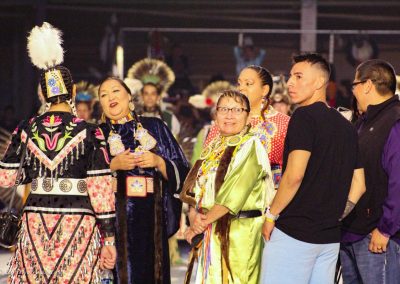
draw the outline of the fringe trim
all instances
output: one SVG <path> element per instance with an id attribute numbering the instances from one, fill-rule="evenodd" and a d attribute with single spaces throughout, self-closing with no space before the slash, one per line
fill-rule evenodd
<path id="1" fill-rule="evenodd" d="M 162 196 L 163 194 L 162 189 L 161 182 L 158 176 L 155 176 L 154 183 L 154 243 L 154 279 L 156 284 L 163 284 L 163 254 L 162 237 L 163 231 L 162 229 L 164 225 L 163 219 L 162 204 Z"/>
<path id="2" fill-rule="evenodd" d="M 189 172 L 187 176 L 183 185 L 182 192 L 181 190 L 180 197 L 181 201 L 188 204 L 193 207 L 195 207 L 197 203 L 194 197 L 190 195 L 190 193 L 193 189 L 195 185 L 196 180 L 199 168 L 200 168 L 203 161 L 203 160 L 200 159 L 196 161 L 194 165 Z"/>
<path id="3" fill-rule="evenodd" d="M 9 262 L 8 276 L 8 283 L 28 283 L 26 276 L 25 266 L 29 265 L 33 271 L 34 279 L 28 279 L 30 281 L 34 280 L 34 283 L 57 283 L 61 280 L 70 280 L 68 279 L 63 279 L 72 264 L 71 260 L 76 252 L 78 246 L 86 237 L 83 227 L 80 227 L 69 247 L 70 248 L 69 252 L 64 256 L 62 261 L 51 278 L 47 282 L 41 269 L 35 259 L 34 252 L 28 248 L 32 245 L 29 240 L 29 235 L 25 228 L 26 224 L 22 222 L 17 249 L 14 255 Z M 73 283 L 88 283 L 101 284 L 101 271 L 98 260 L 100 255 L 100 249 L 101 247 L 99 230 L 95 226 L 93 236 L 89 241 L 86 253 L 77 271 L 73 272 Z M 50 252 L 53 247 L 51 239 L 44 249 Z M 23 263 L 23 250 L 26 250 L 24 255 L 28 262 Z M 62 227 L 57 230 L 61 231 Z"/>
<path id="4" fill-rule="evenodd" d="M 100 234 L 96 226 L 95 230 L 96 230 L 90 244 L 84 259 L 81 264 L 78 270 L 74 279 L 74 283 L 76 281 L 79 283 L 88 283 L 101 284 L 101 271 L 98 260 L 100 256 L 100 250 L 101 246 L 100 239 Z M 79 233 L 75 240 L 79 241 L 80 235 L 79 237 Z"/>
<path id="5" fill-rule="evenodd" d="M 126 194 L 124 189 L 126 185 L 126 181 L 122 178 L 118 178 L 117 182 L 119 186 L 116 193 L 116 200 L 117 206 L 116 210 L 118 231 L 117 238 L 117 257 L 118 277 L 119 283 L 128 283 L 128 256 L 127 229 L 127 225 L 126 198 Z"/>

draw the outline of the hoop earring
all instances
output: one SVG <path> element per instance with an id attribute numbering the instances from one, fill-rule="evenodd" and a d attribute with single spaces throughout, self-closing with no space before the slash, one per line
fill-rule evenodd
<path id="1" fill-rule="evenodd" d="M 132 100 L 130 100 L 128 104 L 128 106 L 131 112 L 133 112 L 135 110 L 135 106 Z"/>

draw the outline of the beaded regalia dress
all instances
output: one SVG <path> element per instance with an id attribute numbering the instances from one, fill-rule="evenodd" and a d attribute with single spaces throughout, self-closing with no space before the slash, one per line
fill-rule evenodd
<path id="1" fill-rule="evenodd" d="M 111 176 L 106 145 L 102 131 L 94 125 L 89 124 L 67 112 L 47 112 L 42 115 L 20 123 L 12 136 L 12 140 L 0 164 L 0 187 L 11 187 L 15 182 L 22 152 L 26 151 L 23 167 L 23 183 L 31 183 L 31 190 L 22 213 L 22 224 L 15 253 L 10 262 L 9 275 L 9 283 L 100 283 L 99 255 L 101 246 L 101 237 L 114 236 L 115 208 L 115 200 L 111 184 Z"/>
<path id="2" fill-rule="evenodd" d="M 260 282 L 261 258 L 263 243 L 261 231 L 264 220 L 262 213 L 274 195 L 274 186 L 268 156 L 258 137 L 250 132 L 234 143 L 236 147 L 232 155 L 226 174 L 223 178 L 223 182 L 220 188 L 216 190 L 218 182 L 218 172 L 227 148 L 236 137 L 225 137 L 218 135 L 203 152 L 201 156 L 201 164 L 196 175 L 196 182 L 192 190 L 196 203 L 196 210 L 203 213 L 210 210 L 217 204 L 226 207 L 229 211 L 230 219 L 228 232 L 229 254 L 229 273 L 224 263 L 222 250 L 223 242 L 217 233 L 218 222 L 214 222 L 209 225 L 204 232 L 204 236 L 201 246 L 198 251 L 198 262 L 195 284 L 220 283 L 241 283 L 256 284 Z M 245 212 L 258 212 L 257 216 L 238 217 Z"/>
<path id="3" fill-rule="evenodd" d="M 270 105 L 264 113 L 265 117 L 265 122 L 260 115 L 251 117 L 250 121 L 251 127 L 250 132 L 256 134 L 260 139 L 266 150 L 267 150 L 273 176 L 274 183 L 277 190 L 281 177 L 283 161 L 283 148 L 290 117 L 277 111 Z M 211 141 L 219 135 L 219 130 L 217 126 L 212 126 L 206 139 L 204 146 L 209 145 Z"/>

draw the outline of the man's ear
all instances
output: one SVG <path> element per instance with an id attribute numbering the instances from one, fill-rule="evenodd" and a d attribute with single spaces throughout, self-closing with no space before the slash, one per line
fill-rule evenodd
<path id="1" fill-rule="evenodd" d="M 328 82 L 326 77 L 322 75 L 321 75 L 317 77 L 315 83 L 316 90 L 320 90 L 326 88 Z"/>
<path id="2" fill-rule="evenodd" d="M 374 86 L 373 82 L 369 79 L 365 82 L 363 90 L 365 94 L 370 92 Z"/>

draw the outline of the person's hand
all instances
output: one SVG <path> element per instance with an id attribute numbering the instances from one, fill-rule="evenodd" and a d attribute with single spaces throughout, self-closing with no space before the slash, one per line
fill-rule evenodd
<path id="1" fill-rule="evenodd" d="M 100 268 L 103 269 L 113 269 L 115 265 L 116 261 L 116 257 L 117 255 L 115 246 L 108 245 L 102 247 L 100 257 Z"/>
<path id="2" fill-rule="evenodd" d="M 275 226 L 275 222 L 272 222 L 265 220 L 262 229 L 262 234 L 265 240 L 265 241 L 269 241 L 270 239 L 271 234 Z"/>
<path id="3" fill-rule="evenodd" d="M 369 250 L 374 253 L 381 253 L 386 252 L 388 243 L 389 242 L 389 238 L 380 233 L 378 229 L 376 228 L 372 231 L 371 236 L 371 238 L 369 246 Z"/>
<path id="4" fill-rule="evenodd" d="M 135 165 L 141 168 L 159 168 L 161 163 L 163 159 L 159 156 L 149 151 L 147 151 L 140 154 L 135 153 L 134 155 L 134 159 Z"/>
<path id="5" fill-rule="evenodd" d="M 189 228 L 185 231 L 184 236 L 185 238 L 188 243 L 191 244 L 193 237 L 196 235 L 191 228 Z"/>
<path id="6" fill-rule="evenodd" d="M 194 218 L 190 228 L 195 234 L 199 234 L 203 232 L 204 232 L 208 225 L 206 222 L 207 217 L 206 216 L 206 215 L 199 213 L 197 213 Z"/>
<path id="7" fill-rule="evenodd" d="M 115 156 L 111 161 L 110 167 L 112 171 L 119 170 L 130 170 L 134 169 L 136 165 L 135 158 L 134 154 L 130 152 L 130 149 L 128 149 L 123 152 Z"/>

